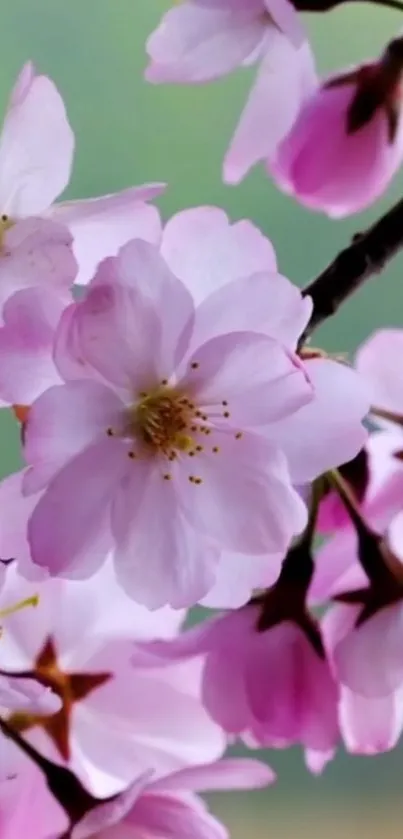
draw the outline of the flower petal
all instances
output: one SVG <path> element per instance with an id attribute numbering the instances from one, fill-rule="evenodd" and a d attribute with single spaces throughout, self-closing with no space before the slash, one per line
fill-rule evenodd
<path id="1" fill-rule="evenodd" d="M 109 389 L 102 384 L 94 381 L 81 380 L 51 387 L 31 406 L 25 430 L 24 453 L 30 468 L 24 482 L 24 488 L 27 493 L 41 489 L 64 464 L 97 439 L 106 438 L 108 428 L 120 429 L 124 407 L 118 397 Z"/>
<path id="2" fill-rule="evenodd" d="M 396 746 L 400 737 L 403 725 L 403 694 L 402 690 L 382 697 L 370 698 L 354 693 L 344 686 L 342 689 L 339 713 L 342 734 L 347 751 L 353 754 L 372 755 L 388 751 Z"/>
<path id="3" fill-rule="evenodd" d="M 74 136 L 68 121 L 63 101 L 54 83 L 44 75 L 36 75 L 31 65 L 25 65 L 18 79 L 9 106 L 0 140 L 0 200 L 1 212 L 17 218 L 42 213 L 65 188 L 69 180 L 74 148 Z"/>
<path id="4" fill-rule="evenodd" d="M 275 272 L 277 267 L 275 253 L 271 243 L 256 226 L 246 219 L 232 224 L 223 210 L 213 206 L 193 208 L 177 213 L 167 223 L 164 229 L 161 247 L 161 252 L 173 272 L 188 288 L 197 304 L 202 301 L 209 295 L 234 280 L 260 272 Z"/>
<path id="5" fill-rule="evenodd" d="M 348 633 L 334 648 L 333 655 L 338 677 L 350 690 L 369 698 L 387 696 L 403 684 L 403 654 L 401 640 L 403 617 L 402 604 L 398 604 L 383 608 L 372 617 Z M 357 607 L 346 607 L 352 609 Z"/>
<path id="6" fill-rule="evenodd" d="M 211 294 L 197 307 L 193 337 L 191 346 L 196 347 L 217 335 L 235 331 L 253 331 L 267 335 L 293 350 L 310 317 L 313 303 L 309 297 L 303 298 L 299 289 L 284 277 L 276 273 L 259 273 L 234 280 Z"/>
<path id="7" fill-rule="evenodd" d="M 183 479 L 178 485 L 185 514 L 190 524 L 206 536 L 214 540 L 225 549 L 243 553 L 262 554 L 282 552 L 287 549 L 293 536 L 302 530 L 306 522 L 306 508 L 300 497 L 291 485 L 284 455 L 261 437 L 247 433 L 240 440 L 230 435 L 215 430 L 211 442 L 212 447 L 218 447 L 219 453 L 213 453 L 206 449 L 183 466 Z M 200 485 L 188 481 L 188 475 L 200 477 Z"/>
<path id="8" fill-rule="evenodd" d="M 207 608 L 222 609 L 236 609 L 247 603 L 252 596 L 255 589 L 267 588 L 275 583 L 280 571 L 283 558 L 283 554 L 256 556 L 251 556 L 223 551 L 217 567 L 215 583 L 207 595 L 201 600 L 201 604 Z"/>
<path id="9" fill-rule="evenodd" d="M 133 462 L 132 473 L 125 484 L 121 486 L 113 507 L 112 528 L 117 544 L 115 556 L 115 564 L 117 577 L 122 586 L 135 600 L 151 609 L 155 609 L 168 603 L 175 608 L 194 605 L 207 593 L 214 583 L 214 568 L 219 556 L 219 550 L 196 535 L 183 514 L 177 497 L 175 473 L 171 480 L 164 480 L 164 471 L 170 474 L 167 466 L 140 461 Z"/>
<path id="10" fill-rule="evenodd" d="M 263 426 L 284 418 L 296 411 L 312 399 L 312 391 L 303 366 L 297 356 L 286 350 L 278 342 L 267 336 L 248 332 L 233 332 L 212 339 L 197 349 L 187 362 L 187 372 L 178 385 L 192 395 L 200 409 L 208 415 L 210 421 L 222 428 L 229 425 L 236 428 Z"/>
<path id="11" fill-rule="evenodd" d="M 298 485 L 308 482 L 329 469 L 351 460 L 363 446 L 367 437 L 367 432 L 362 423 L 369 409 L 368 390 L 364 382 L 348 366 L 324 359 L 315 359 L 304 363 L 314 389 L 311 401 L 294 414 L 284 418 L 273 428 L 273 439 L 285 452 L 289 463 L 293 482 Z"/>
<path id="12" fill-rule="evenodd" d="M 399 373 L 399 366 L 398 361 L 403 351 L 403 329 L 389 329 L 377 330 L 359 349 L 356 356 L 356 367 L 361 376 L 368 382 L 371 402 L 374 406 L 398 413 L 403 415 L 403 388 Z"/>
<path id="13" fill-rule="evenodd" d="M 151 185 L 140 187 L 128 188 L 118 193 L 85 200 L 64 202 L 51 207 L 50 217 L 66 225 L 74 237 L 73 248 L 79 267 L 76 283 L 85 284 L 90 281 L 98 265 L 105 257 L 116 255 L 121 246 L 135 237 L 158 244 L 161 234 L 161 223 L 158 210 L 153 206 L 149 206 L 146 202 L 160 195 L 164 188 L 162 184 Z"/>
<path id="14" fill-rule="evenodd" d="M 102 563 L 110 546 L 109 525 L 109 512 L 113 496 L 128 467 L 127 451 L 120 440 L 107 439 L 93 444 L 70 461 L 54 478 L 39 501 L 31 516 L 28 527 L 28 534 L 33 562 L 48 569 L 52 575 L 71 575 L 85 578 L 91 575 Z"/>
<path id="15" fill-rule="evenodd" d="M 52 356 L 55 330 L 65 306 L 64 302 L 58 295 L 48 290 L 35 287 L 17 292 L 6 302 L 3 313 L 4 326 L 0 328 L 0 394 L 3 400 L 11 404 L 29 405 L 47 388 L 60 381 Z"/>
<path id="16" fill-rule="evenodd" d="M 44 219 L 32 217 L 18 222 L 4 234 L 4 249 L 0 255 L 0 305 L 4 305 L 5 301 L 16 291 L 32 286 L 47 288 L 63 295 L 69 290 L 75 280 L 77 265 L 72 250 L 72 238 L 67 228 L 57 223 Z"/>
<path id="17" fill-rule="evenodd" d="M 250 0 L 248 9 L 244 3 L 237 9 L 234 2 L 213 8 L 208 3 L 186 2 L 168 11 L 157 29 L 152 33 L 147 43 L 147 52 L 151 60 L 150 64 L 146 71 L 146 78 L 152 82 L 195 83 L 212 80 L 230 72 L 238 66 L 254 52 L 262 41 L 267 27 L 262 14 L 264 8 L 261 0 Z"/>
<path id="18" fill-rule="evenodd" d="M 226 183 L 236 184 L 242 180 L 252 166 L 261 160 L 270 159 L 281 141 L 290 129 L 299 111 L 301 104 L 316 84 L 313 57 L 307 42 L 297 50 L 283 33 L 273 26 L 266 35 L 265 52 L 256 80 L 224 161 L 223 177 Z"/>

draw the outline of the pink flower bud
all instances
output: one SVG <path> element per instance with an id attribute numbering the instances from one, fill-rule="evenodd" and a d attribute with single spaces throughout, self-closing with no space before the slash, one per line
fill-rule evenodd
<path id="1" fill-rule="evenodd" d="M 401 116 L 401 80 L 403 68 L 403 40 L 398 38 L 390 43 L 381 59 L 375 63 L 360 66 L 332 78 L 323 83 L 302 108 L 290 132 L 278 148 L 276 156 L 270 164 L 271 173 L 285 191 L 295 195 L 300 202 L 315 210 L 323 211 L 333 217 L 341 217 L 362 210 L 379 197 L 387 187 L 403 158 L 403 130 Z"/>

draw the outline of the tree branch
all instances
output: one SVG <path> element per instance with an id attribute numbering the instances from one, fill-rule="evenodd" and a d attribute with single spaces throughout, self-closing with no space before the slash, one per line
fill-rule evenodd
<path id="1" fill-rule="evenodd" d="M 338 311 L 339 307 L 371 277 L 382 272 L 385 266 L 403 246 L 403 198 L 392 209 L 366 231 L 355 235 L 350 246 L 341 251 L 323 272 L 304 288 L 302 292 L 304 296 L 311 296 L 313 300 L 313 314 L 301 340 L 301 344 L 308 339 L 315 329 Z"/>

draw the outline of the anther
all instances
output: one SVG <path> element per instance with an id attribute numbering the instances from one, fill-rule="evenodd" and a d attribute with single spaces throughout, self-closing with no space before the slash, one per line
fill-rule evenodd
<path id="1" fill-rule="evenodd" d="M 202 418 L 205 421 L 209 420 L 208 419 L 208 415 L 204 414 L 203 413 Z"/>
<path id="2" fill-rule="evenodd" d="M 222 404 L 224 407 L 228 406 L 228 403 L 225 399 L 224 401 L 223 399 Z"/>
<path id="3" fill-rule="evenodd" d="M 169 473 L 165 473 L 163 476 L 163 479 L 166 481 L 172 480 L 171 479 L 172 476 Z"/>
<path id="4" fill-rule="evenodd" d="M 219 447 L 216 446 L 212 448 L 212 452 L 214 453 L 218 453 L 219 451 Z"/>
<path id="5" fill-rule="evenodd" d="M 196 477 L 194 478 L 194 482 L 196 485 L 200 485 L 202 483 L 202 479 L 200 477 Z"/>
<path id="6" fill-rule="evenodd" d="M 197 362 L 192 362 L 191 365 L 191 369 L 195 370 L 199 368 L 200 364 Z"/>
<path id="7" fill-rule="evenodd" d="M 195 478 L 194 476 L 190 475 L 188 478 L 189 482 L 194 483 L 196 479 Z"/>
<path id="8" fill-rule="evenodd" d="M 130 450 L 128 453 L 128 457 L 131 459 L 135 459 L 136 457 L 136 455 L 134 451 Z"/>
<path id="9" fill-rule="evenodd" d="M 203 446 L 201 445 L 197 445 L 196 448 L 196 452 L 202 452 L 203 450 Z"/>
<path id="10" fill-rule="evenodd" d="M 190 430 L 193 432 L 197 432 L 198 428 L 196 425 L 192 425 Z"/>
<path id="11" fill-rule="evenodd" d="M 190 450 L 189 452 L 188 450 L 188 455 L 191 457 L 195 456 L 195 452 L 194 450 Z"/>
<path id="12" fill-rule="evenodd" d="M 112 437 L 114 433 L 112 428 L 110 427 L 108 428 L 107 428 L 106 432 L 107 436 Z"/>
<path id="13" fill-rule="evenodd" d="M 242 432 L 237 432 L 235 435 L 235 439 L 241 439 L 243 435 Z"/>
<path id="14" fill-rule="evenodd" d="M 225 418 L 229 418 L 230 417 L 230 413 L 227 411 L 226 410 L 223 414 L 224 419 Z"/>

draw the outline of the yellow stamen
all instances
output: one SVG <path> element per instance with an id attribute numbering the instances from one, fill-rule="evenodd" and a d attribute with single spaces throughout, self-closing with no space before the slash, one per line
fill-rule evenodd
<path id="1" fill-rule="evenodd" d="M 22 600 L 18 602 L 12 606 L 0 610 L 0 619 L 7 617 L 14 614 L 27 607 L 36 607 L 39 602 L 39 596 L 37 594 Z"/>

